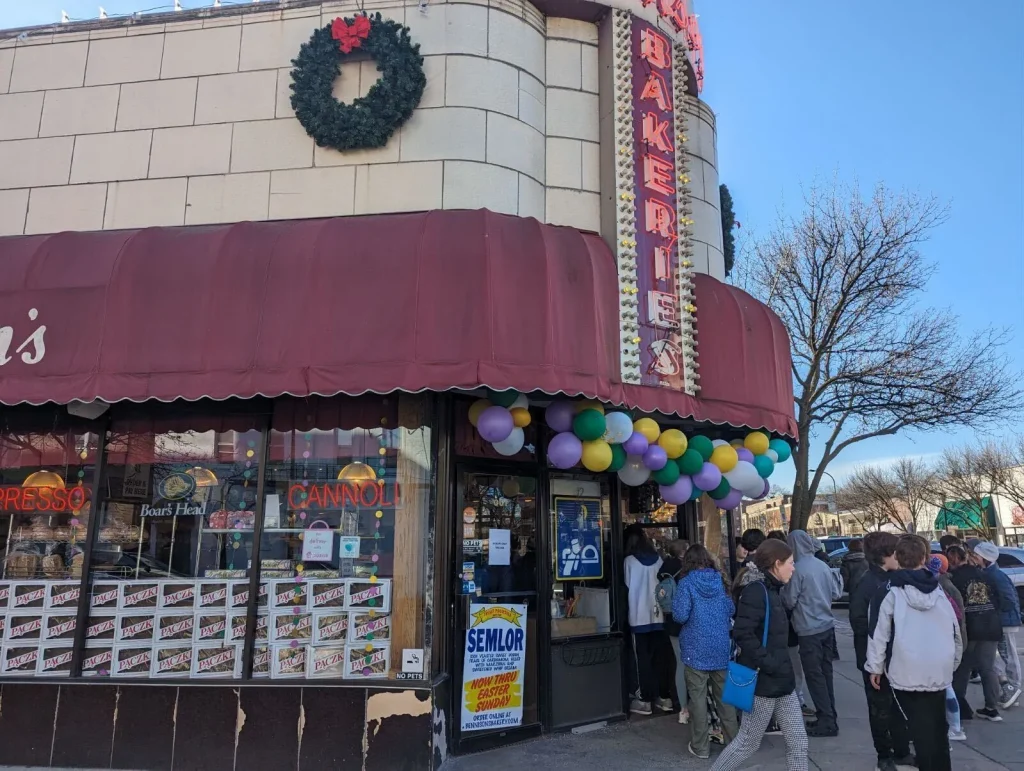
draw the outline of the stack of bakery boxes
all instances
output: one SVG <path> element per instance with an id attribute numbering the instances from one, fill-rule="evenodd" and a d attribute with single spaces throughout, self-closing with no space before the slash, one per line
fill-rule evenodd
<path id="1" fill-rule="evenodd" d="M 237 678 L 241 676 L 249 587 L 248 580 L 168 580 L 97 581 L 93 584 L 82 667 L 84 677 Z M 260 584 L 253 667 L 253 678 L 386 678 L 389 672 L 391 627 L 391 579 L 271 579 Z M 35 581 L 0 585 L 0 622 L 3 638 L 0 674 L 7 676 L 67 676 L 70 672 L 80 585 L 78 581 Z"/>

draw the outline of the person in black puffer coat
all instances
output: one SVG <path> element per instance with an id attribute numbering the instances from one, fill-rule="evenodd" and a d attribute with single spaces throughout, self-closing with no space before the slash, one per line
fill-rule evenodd
<path id="1" fill-rule="evenodd" d="M 759 748 L 769 722 L 774 717 L 782 730 L 786 742 L 788 768 L 792 771 L 806 771 L 808 767 L 808 741 L 796 688 L 795 676 L 788 651 L 789 621 L 779 591 L 793 575 L 793 552 L 786 543 L 770 539 L 759 546 L 755 555 L 755 563 L 765 579 L 747 584 L 741 592 L 733 630 L 738 649 L 737 663 L 758 671 L 753 710 L 743 718 L 738 735 L 726 748 L 712 767 L 712 771 L 734 771 L 742 766 Z M 763 645 L 766 617 L 768 613 L 767 645 Z"/>

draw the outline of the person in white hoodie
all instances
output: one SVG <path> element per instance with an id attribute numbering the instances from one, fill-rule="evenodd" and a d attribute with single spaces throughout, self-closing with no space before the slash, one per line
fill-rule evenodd
<path id="1" fill-rule="evenodd" d="M 630 706 L 631 713 L 650 716 L 653 707 L 668 713 L 673 709 L 670 690 L 671 662 L 673 656 L 664 626 L 664 616 L 656 598 L 659 571 L 663 562 L 641 528 L 632 527 L 626 529 L 624 572 L 624 581 L 628 590 L 628 613 L 636 681 L 638 687 Z"/>
<path id="2" fill-rule="evenodd" d="M 881 603 L 874 631 L 869 639 L 865 669 L 874 688 L 880 689 L 883 674 L 887 676 L 900 710 L 906 717 L 908 731 L 914 744 L 919 771 L 952 771 L 947 734 L 948 728 L 945 710 L 945 694 L 962 656 L 963 646 L 959 625 L 951 603 L 939 586 L 937 578 L 924 567 L 930 555 L 930 544 L 918 535 L 905 535 L 898 540 L 895 555 L 901 569 L 890 573 L 889 591 Z"/>

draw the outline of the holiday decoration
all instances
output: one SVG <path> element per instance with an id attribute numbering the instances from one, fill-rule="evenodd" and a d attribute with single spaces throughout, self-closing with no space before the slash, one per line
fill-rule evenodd
<path id="1" fill-rule="evenodd" d="M 573 420 L 572 429 L 575 434 L 583 441 L 590 441 L 600 439 L 604 434 L 606 430 L 606 423 L 605 416 L 596 409 L 589 408 L 577 413 Z"/>
<path id="2" fill-rule="evenodd" d="M 409 118 L 421 99 L 426 83 L 419 47 L 411 42 L 408 28 L 393 20 L 384 20 L 379 13 L 371 17 L 360 15 L 347 19 L 338 18 L 314 33 L 293 61 L 291 105 L 299 122 L 319 146 L 343 151 L 355 149 L 383 147 L 398 128 Z M 353 100 L 351 104 L 340 103 L 333 96 L 334 83 L 340 73 L 340 64 L 355 51 L 367 54 L 374 59 L 381 76 L 365 96 Z"/>
<path id="3" fill-rule="evenodd" d="M 628 439 L 623 444 L 626 453 L 630 455 L 637 455 L 641 456 L 648 450 L 649 443 L 646 437 L 641 433 L 634 431 Z"/>
<path id="4" fill-rule="evenodd" d="M 676 461 L 681 473 L 684 475 L 691 476 L 698 473 L 701 469 L 704 461 L 700 453 L 691 448 L 685 451 Z"/>
<path id="5" fill-rule="evenodd" d="M 721 472 L 725 473 L 732 470 L 739 460 L 736 451 L 732 446 L 724 443 L 714 448 L 711 458 L 711 463 L 718 467 Z"/>
<path id="6" fill-rule="evenodd" d="M 650 470 L 645 466 L 641 457 L 629 455 L 623 467 L 618 471 L 618 475 L 621 481 L 628 486 L 638 486 L 643 484 L 650 478 Z"/>
<path id="7" fill-rule="evenodd" d="M 661 432 L 657 423 L 652 418 L 644 417 L 634 422 L 634 431 L 641 434 L 650 443 L 657 442 Z"/>
<path id="8" fill-rule="evenodd" d="M 494 404 L 510 409 L 515 406 L 521 395 L 516 391 L 511 389 L 503 391 L 496 391 L 492 389 L 488 389 L 488 399 Z"/>
<path id="9" fill-rule="evenodd" d="M 522 450 L 525 440 L 525 435 L 523 429 L 519 427 L 513 428 L 508 437 L 504 440 L 492 443 L 495 451 L 504 456 L 514 456 Z"/>
<path id="10" fill-rule="evenodd" d="M 512 416 L 506 408 L 495 405 L 482 410 L 478 418 L 477 429 L 483 439 L 491 443 L 501 442 L 508 438 L 515 426 Z"/>
<path id="11" fill-rule="evenodd" d="M 673 460 L 680 457 L 687 450 L 687 440 L 684 434 L 677 429 L 671 428 L 662 432 L 658 439 L 658 444 L 666 453 L 668 457 Z"/>
<path id="12" fill-rule="evenodd" d="M 691 449 L 699 453 L 704 461 L 710 461 L 714 447 L 711 441 L 707 437 L 701 436 L 695 436 L 690 439 L 688 443 L 688 449 Z"/>
<path id="13" fill-rule="evenodd" d="M 673 462 L 669 461 L 661 469 L 652 472 L 651 476 L 659 485 L 666 486 L 674 484 L 680 477 L 680 472 L 677 464 Z"/>
<path id="14" fill-rule="evenodd" d="M 547 453 L 550 464 L 556 468 L 563 469 L 571 468 L 581 461 L 583 449 L 582 442 L 570 430 L 556 434 L 549 444 Z"/>
<path id="15" fill-rule="evenodd" d="M 612 461 L 607 470 L 610 472 L 618 472 L 625 464 L 627 457 L 626 451 L 624 450 L 622 445 L 611 445 L 612 457 Z"/>
<path id="16" fill-rule="evenodd" d="M 575 414 L 575 408 L 573 403 L 569 401 L 555 401 L 548 406 L 545 412 L 545 420 L 547 424 L 553 431 L 560 432 L 567 432 L 572 430 L 573 418 Z"/>
<path id="17" fill-rule="evenodd" d="M 775 460 L 776 463 L 780 462 L 784 462 L 790 458 L 791 453 L 791 449 L 788 443 L 782 439 L 779 438 L 770 440 L 769 445 L 770 450 L 774 451 L 777 457 Z"/>
<path id="18" fill-rule="evenodd" d="M 764 454 L 769 447 L 769 437 L 760 432 L 752 432 L 746 436 L 742 443 L 744 447 L 756 456 Z"/>
<path id="19" fill-rule="evenodd" d="M 610 444 L 621 444 L 627 441 L 633 433 L 633 424 L 629 415 L 622 412 L 610 412 L 605 415 L 606 426 L 606 430 L 603 438 Z"/>
<path id="20" fill-rule="evenodd" d="M 583 442 L 582 459 L 583 466 L 588 470 L 596 473 L 605 471 L 612 465 L 613 455 L 611 446 L 603 440 L 599 439 L 597 440 L 587 441 Z"/>
<path id="21" fill-rule="evenodd" d="M 470 406 L 468 415 L 469 421 L 475 428 L 477 426 L 479 417 L 482 412 L 493 405 L 488 399 L 478 399 Z"/>

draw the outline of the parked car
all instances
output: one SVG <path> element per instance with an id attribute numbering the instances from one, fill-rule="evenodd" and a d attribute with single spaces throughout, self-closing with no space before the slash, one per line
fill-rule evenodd
<path id="1" fill-rule="evenodd" d="M 835 551 L 841 549 L 845 549 L 850 541 L 856 536 L 834 536 L 820 539 L 819 540 L 826 553 L 830 555 Z"/>
<path id="2" fill-rule="evenodd" d="M 997 563 L 1011 579 L 1016 589 L 1022 605 L 1024 607 L 1024 548 L 1014 547 L 999 547 L 1000 554 Z"/>

